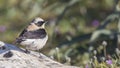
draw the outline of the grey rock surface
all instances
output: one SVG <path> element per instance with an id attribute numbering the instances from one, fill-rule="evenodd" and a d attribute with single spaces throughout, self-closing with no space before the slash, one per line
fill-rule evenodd
<path id="1" fill-rule="evenodd" d="M 77 68 L 79 67 L 71 66 L 64 65 L 51 59 L 47 57 L 41 53 L 36 52 L 32 51 L 30 51 L 30 54 L 28 54 L 24 53 L 24 49 L 20 49 L 20 48 L 16 46 L 11 44 L 7 44 L 3 42 L 0 41 L 0 68 Z"/>

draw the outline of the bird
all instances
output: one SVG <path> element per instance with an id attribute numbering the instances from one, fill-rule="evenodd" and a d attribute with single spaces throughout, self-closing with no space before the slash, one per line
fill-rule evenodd
<path id="1" fill-rule="evenodd" d="M 15 42 L 15 44 L 19 44 L 23 46 L 24 48 L 25 46 L 25 53 L 30 53 L 30 50 L 36 51 L 37 49 L 38 51 L 44 47 L 48 39 L 48 35 L 45 28 L 45 24 L 48 23 L 41 18 L 39 17 L 36 18 L 34 18 L 28 25 L 19 35 L 16 39 Z"/>

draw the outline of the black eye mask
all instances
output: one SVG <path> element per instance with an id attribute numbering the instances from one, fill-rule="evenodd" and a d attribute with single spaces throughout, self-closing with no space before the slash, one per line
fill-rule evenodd
<path id="1" fill-rule="evenodd" d="M 34 23 L 38 26 L 42 26 L 44 22 L 45 21 L 39 21 L 36 23 Z"/>

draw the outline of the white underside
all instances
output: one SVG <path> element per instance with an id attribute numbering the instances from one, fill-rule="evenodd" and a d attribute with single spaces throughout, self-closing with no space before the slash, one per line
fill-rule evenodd
<path id="1" fill-rule="evenodd" d="M 48 39 L 48 36 L 44 37 L 46 38 L 40 39 L 27 39 L 24 41 L 20 43 L 22 45 L 26 47 L 26 49 L 31 50 L 38 50 L 42 48 L 43 48 L 43 47 L 46 43 Z"/>

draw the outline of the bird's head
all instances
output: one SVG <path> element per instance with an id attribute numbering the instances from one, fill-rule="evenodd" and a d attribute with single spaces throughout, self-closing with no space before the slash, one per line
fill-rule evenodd
<path id="1" fill-rule="evenodd" d="M 35 24 L 37 26 L 41 28 L 44 28 L 45 26 L 46 21 L 45 21 L 41 18 L 38 17 L 38 18 L 33 19 L 31 23 L 31 24 Z"/>
<path id="2" fill-rule="evenodd" d="M 36 17 L 38 18 L 33 19 L 29 25 L 28 28 L 29 31 L 32 30 L 30 31 L 40 29 L 42 28 L 43 30 L 45 27 L 46 20 L 45 22 L 42 18 Z"/>

